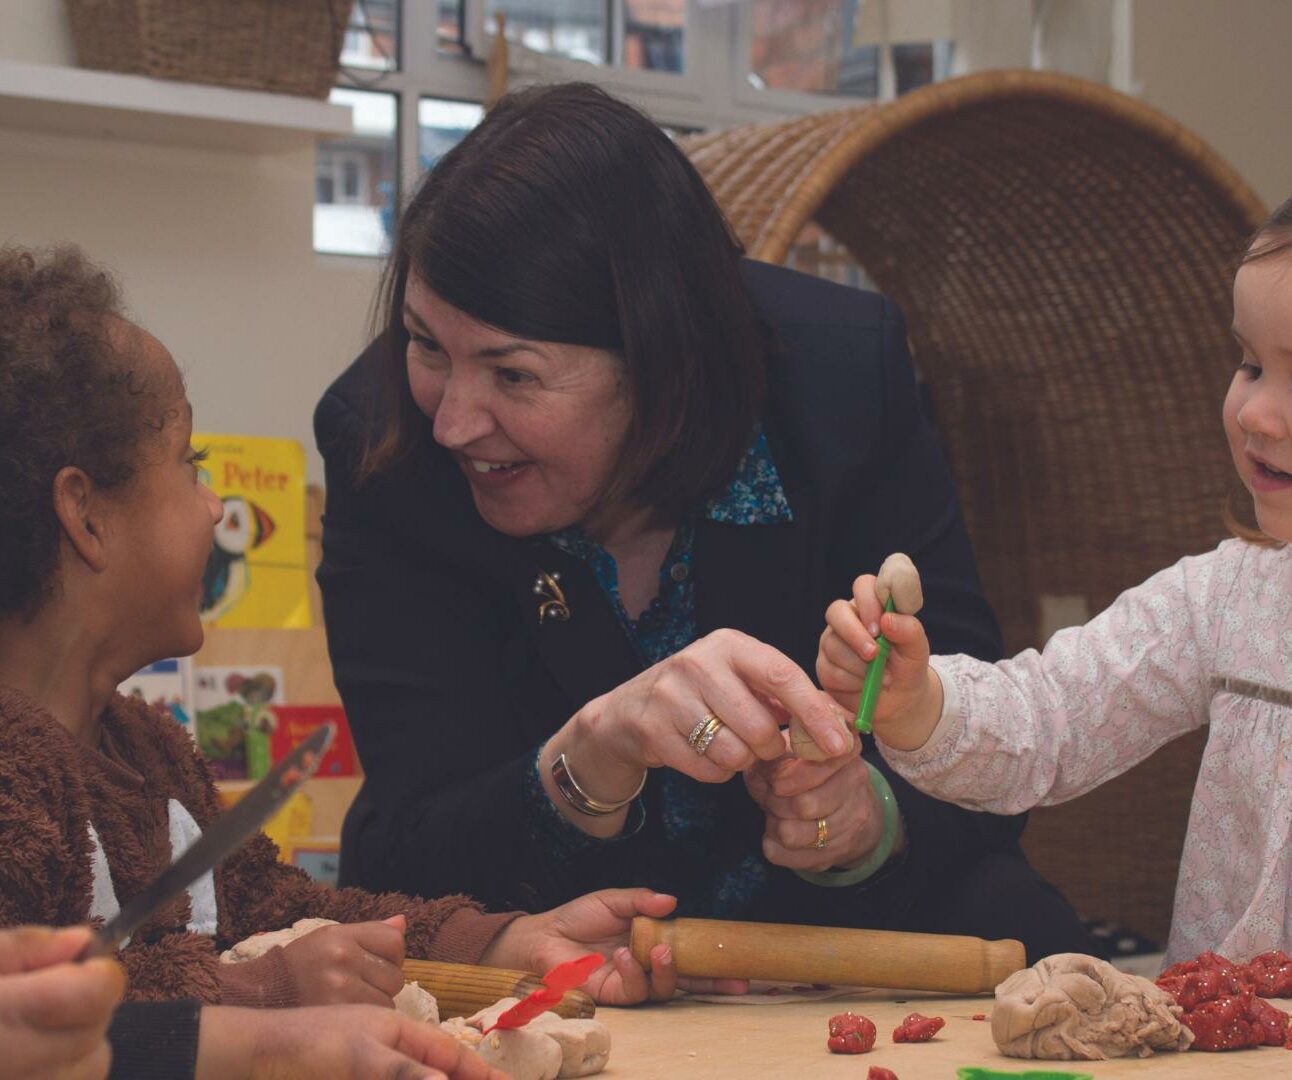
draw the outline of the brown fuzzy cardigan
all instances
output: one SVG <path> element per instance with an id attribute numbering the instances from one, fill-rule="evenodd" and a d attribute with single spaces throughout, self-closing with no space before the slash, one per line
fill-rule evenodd
<path id="1" fill-rule="evenodd" d="M 93 883 L 91 825 L 99 839 L 117 899 L 123 906 L 167 866 L 171 858 L 168 801 L 177 799 L 203 829 L 220 813 L 213 783 L 189 736 L 168 714 L 131 699 L 115 696 L 103 718 L 103 740 L 98 752 L 75 739 L 49 713 L 16 691 L 0 687 L 0 927 L 31 923 L 61 926 L 88 920 Z M 374 895 L 358 889 L 332 889 L 313 882 L 303 871 L 278 862 L 276 845 L 259 833 L 215 871 L 216 937 L 189 932 L 190 900 L 184 893 L 138 930 L 119 956 L 129 978 L 129 1000 L 196 999 L 208 1003 L 278 1006 L 300 1004 L 300 993 L 279 948 L 248 964 L 219 965 L 218 953 L 253 934 L 283 928 L 304 917 L 321 917 L 347 923 L 406 914 L 408 956 L 465 963 L 477 963 L 489 943 L 515 914 L 485 915 L 475 903 L 462 896 L 426 901 L 397 894 Z"/>

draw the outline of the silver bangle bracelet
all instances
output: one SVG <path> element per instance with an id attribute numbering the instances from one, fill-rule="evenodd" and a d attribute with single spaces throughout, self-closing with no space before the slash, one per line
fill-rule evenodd
<path id="1" fill-rule="evenodd" d="M 648 771 L 643 772 L 642 778 L 635 791 L 625 799 L 612 803 L 603 802 L 588 795 L 579 785 L 571 773 L 564 752 L 553 760 L 551 767 L 551 775 L 556 788 L 569 805 L 579 813 L 589 816 L 605 816 L 618 812 L 631 803 L 639 796 L 645 785 Z"/>

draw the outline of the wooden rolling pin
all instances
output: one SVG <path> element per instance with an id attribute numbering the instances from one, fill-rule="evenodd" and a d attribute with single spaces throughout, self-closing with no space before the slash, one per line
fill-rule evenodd
<path id="1" fill-rule="evenodd" d="M 402 972 L 407 981 L 415 981 L 436 998 L 441 1019 L 471 1015 L 505 997 L 512 996 L 522 998 L 543 986 L 540 975 L 516 970 L 411 959 L 405 959 Z M 592 1018 L 596 1008 L 594 1000 L 580 989 L 565 992 L 561 1001 L 552 1011 L 565 1018 Z"/>
<path id="2" fill-rule="evenodd" d="M 1026 966 L 1024 946 L 1017 940 L 988 941 L 975 937 L 684 918 L 669 920 L 635 917 L 631 930 L 631 952 L 638 962 L 648 968 L 650 948 L 661 943 L 670 944 L 679 976 L 744 978 L 799 983 L 822 983 L 973 994 L 990 992 L 1009 975 Z"/>

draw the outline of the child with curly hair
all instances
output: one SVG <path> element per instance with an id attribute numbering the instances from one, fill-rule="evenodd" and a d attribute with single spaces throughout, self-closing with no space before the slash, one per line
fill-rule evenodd
<path id="1" fill-rule="evenodd" d="M 194 652 L 204 640 L 198 613 L 203 571 L 223 506 L 199 478 L 199 453 L 191 447 L 192 413 L 180 372 L 165 346 L 125 317 L 116 285 L 74 248 L 41 254 L 0 249 L 0 852 L 0 927 L 31 923 L 61 926 L 110 918 L 190 844 L 219 813 L 214 785 L 186 733 L 166 714 L 114 692 L 123 679 L 154 659 Z M 644 971 L 624 947 L 632 916 L 671 912 L 674 899 L 643 889 L 592 893 L 543 915 L 489 914 L 461 895 L 433 900 L 324 887 L 276 859 L 275 847 L 262 833 L 141 927 L 118 955 L 129 979 L 128 998 L 264 1006 L 369 1003 L 388 1006 L 401 987 L 404 950 L 423 958 L 539 970 L 594 949 L 612 956 L 588 984 L 602 1002 L 624 1003 L 671 994 L 676 981 L 670 952 L 660 946 Z M 218 953 L 253 933 L 287 927 L 305 916 L 338 921 L 248 963 L 220 964 Z"/>

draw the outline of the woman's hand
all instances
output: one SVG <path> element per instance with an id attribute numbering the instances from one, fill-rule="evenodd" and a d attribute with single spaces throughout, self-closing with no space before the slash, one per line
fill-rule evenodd
<path id="1" fill-rule="evenodd" d="M 943 695 L 941 682 L 929 665 L 930 646 L 918 617 L 883 611 L 875 587 L 876 577 L 866 574 L 854 580 L 851 600 L 835 600 L 826 611 L 826 627 L 820 639 L 816 670 L 821 686 L 843 707 L 854 713 L 868 666 L 877 653 L 876 637 L 881 632 L 891 645 L 873 721 L 874 733 L 891 747 L 904 750 L 917 749 L 927 741 L 940 719 Z"/>
<path id="2" fill-rule="evenodd" d="M 665 765 L 703 782 L 721 783 L 760 760 L 776 760 L 785 751 L 781 729 L 793 715 L 831 757 L 849 753 L 852 743 L 848 720 L 827 694 L 817 688 L 806 673 L 778 650 L 740 632 L 724 628 L 707 635 L 584 707 L 550 740 L 539 766 L 550 796 L 561 807 L 560 796 L 550 788 L 550 762 L 556 753 L 564 752 L 583 789 L 605 803 L 625 798 L 640 780 L 643 770 Z M 696 741 L 710 715 L 720 721 L 708 742 Z"/>
<path id="3" fill-rule="evenodd" d="M 632 919 L 639 914 L 662 919 L 675 909 L 676 898 L 646 889 L 608 889 L 587 894 L 543 914 L 524 916 L 507 925 L 485 953 L 482 964 L 540 972 L 593 951 L 609 958 L 589 979 L 583 988 L 602 1005 L 627 1005 L 649 1000 L 667 1000 L 678 988 L 707 993 L 745 993 L 748 987 L 746 980 L 678 978 L 668 945 L 656 945 L 650 953 L 650 971 L 643 970 L 627 948 Z"/>
<path id="4" fill-rule="evenodd" d="M 762 851 L 769 862 L 795 870 L 821 871 L 833 866 L 844 867 L 857 864 L 870 854 L 882 836 L 882 806 L 872 787 L 869 772 L 859 754 L 818 762 L 786 757 L 771 763 L 758 763 L 744 775 L 749 793 L 767 816 Z M 826 843 L 818 848 L 819 822 L 824 820 Z"/>
<path id="5" fill-rule="evenodd" d="M 204 1008 L 201 1013 L 196 1080 L 224 1080 L 228 1077 L 245 1077 L 254 1080 L 309 1080 L 322 1076 L 344 1080 L 507 1080 L 504 1074 L 487 1066 L 477 1055 L 436 1026 L 415 1021 L 388 1008 L 354 1005 L 287 1009 Z"/>
<path id="6" fill-rule="evenodd" d="M 111 958 L 97 958 L 81 963 L 74 961 L 93 936 L 87 926 L 56 930 L 32 926 L 0 931 L 0 1070 L 0 1078 L 40 1077 L 55 1080 L 100 1080 L 107 1075 L 112 1054 L 105 1036 L 114 1010 L 125 990 L 125 974 Z"/>
<path id="7" fill-rule="evenodd" d="M 300 990 L 302 1005 L 374 1004 L 390 1008 L 404 984 L 402 965 L 405 956 L 404 935 L 407 923 L 403 915 L 384 920 L 322 927 L 299 938 L 284 947 L 285 959 Z"/>

